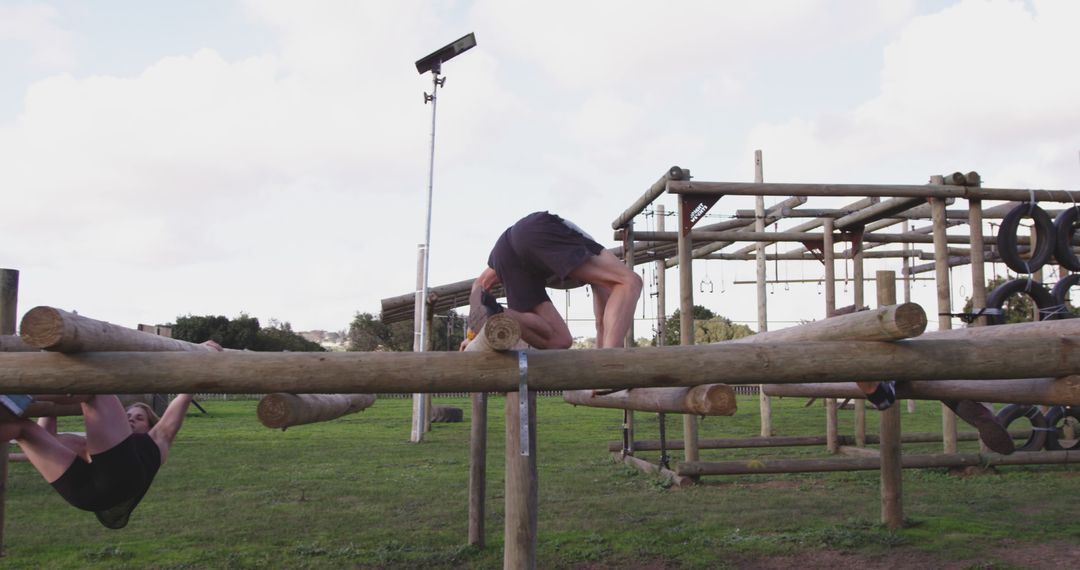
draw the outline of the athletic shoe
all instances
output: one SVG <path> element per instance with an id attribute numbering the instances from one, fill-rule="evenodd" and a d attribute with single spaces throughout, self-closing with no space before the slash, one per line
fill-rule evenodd
<path id="1" fill-rule="evenodd" d="M 471 333 L 470 338 L 479 333 L 490 316 L 503 312 L 504 308 L 497 302 L 496 298 L 487 291 L 482 289 L 476 290 L 474 289 L 470 295 L 470 312 L 467 320 L 468 328 Z"/>
<path id="2" fill-rule="evenodd" d="M 981 439 L 991 451 L 1004 455 L 1012 454 L 1015 450 L 1015 445 L 1013 439 L 1003 425 L 998 421 L 993 412 L 980 403 L 969 400 L 943 401 L 947 406 L 955 412 L 957 416 L 967 423 L 977 428 Z"/>
<path id="3" fill-rule="evenodd" d="M 25 411 L 34 400 L 31 395 L 15 394 L 0 394 L 0 402 L 7 411 L 17 417 L 22 417 Z"/>
<path id="4" fill-rule="evenodd" d="M 865 397 L 877 410 L 882 411 L 886 410 L 894 404 L 896 400 L 896 390 L 894 381 L 883 381 L 878 383 L 876 390 Z"/>

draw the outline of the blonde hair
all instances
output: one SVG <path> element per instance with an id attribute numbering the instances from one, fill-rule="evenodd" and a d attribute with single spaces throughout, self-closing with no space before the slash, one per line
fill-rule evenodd
<path id="1" fill-rule="evenodd" d="M 135 402 L 126 409 L 129 411 L 133 408 L 138 408 L 144 412 L 147 417 L 148 424 L 152 429 L 160 420 L 160 418 L 148 404 L 141 402 Z"/>

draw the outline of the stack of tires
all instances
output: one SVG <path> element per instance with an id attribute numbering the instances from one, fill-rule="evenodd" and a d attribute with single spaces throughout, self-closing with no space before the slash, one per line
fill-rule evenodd
<path id="1" fill-rule="evenodd" d="M 1016 451 L 1038 451 L 1044 449 L 1052 451 L 1057 450 L 1080 451 L 1080 407 L 1066 406 L 1052 406 L 1045 413 L 1036 406 L 1017 404 L 1011 404 L 1002 408 L 996 416 L 1006 429 L 1020 418 L 1025 418 L 1031 423 L 1031 432 L 1026 441 L 1016 447 Z"/>
<path id="2" fill-rule="evenodd" d="M 1019 274 L 1030 274 L 1040 270 L 1053 256 L 1062 268 L 1080 272 L 1080 259 L 1072 249 L 1072 241 L 1080 214 L 1080 207 L 1065 208 L 1052 222 L 1047 213 L 1033 202 L 1024 202 L 1008 213 L 1003 220 L 997 236 L 997 248 L 1003 262 L 1011 269 Z M 1002 309 L 1007 299 L 1014 294 L 1021 293 L 1028 295 L 1039 309 L 1039 320 L 1047 320 L 1073 317 L 1067 308 L 1067 295 L 1072 286 L 1080 283 L 1080 274 L 1074 273 L 1058 281 L 1052 291 L 1029 277 L 1013 279 L 995 288 L 987 297 L 987 308 L 996 309 L 988 318 L 990 324 L 1003 324 L 1005 317 Z M 1032 218 L 1036 244 L 1027 259 L 1023 259 L 1018 245 L 1017 233 L 1020 221 L 1026 217 Z"/>

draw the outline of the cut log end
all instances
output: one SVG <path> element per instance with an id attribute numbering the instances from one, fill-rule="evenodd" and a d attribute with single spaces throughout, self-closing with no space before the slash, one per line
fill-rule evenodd
<path id="1" fill-rule="evenodd" d="M 289 409 L 288 394 L 275 393 L 264 396 L 260 401 L 257 407 L 257 416 L 259 420 L 265 427 L 272 428 L 284 428 L 289 426 Z"/>
<path id="2" fill-rule="evenodd" d="M 498 314 L 490 317 L 485 324 L 483 333 L 490 348 L 497 351 L 503 351 L 512 349 L 521 338 L 521 332 L 520 327 L 516 321 L 508 315 L 502 314 Z"/>
<path id="3" fill-rule="evenodd" d="M 895 317 L 895 324 L 899 332 L 908 337 L 915 337 L 921 335 L 925 330 L 927 323 L 927 318 L 924 309 L 919 305 L 915 303 L 904 303 L 896 306 Z"/>
<path id="4" fill-rule="evenodd" d="M 21 336 L 24 343 L 34 348 L 44 349 L 54 346 L 62 341 L 64 332 L 64 320 L 59 310 L 46 306 L 39 306 L 32 309 L 25 314 L 20 325 Z"/>
<path id="5" fill-rule="evenodd" d="M 687 405 L 694 413 L 702 415 L 721 415 L 730 416 L 735 414 L 737 407 L 734 390 L 731 386 L 724 384 L 710 384 L 691 388 L 687 394 Z"/>

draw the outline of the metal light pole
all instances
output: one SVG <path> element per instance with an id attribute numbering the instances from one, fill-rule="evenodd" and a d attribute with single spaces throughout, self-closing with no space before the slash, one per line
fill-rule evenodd
<path id="1" fill-rule="evenodd" d="M 432 216 L 435 143 L 438 89 L 444 85 L 446 77 L 440 77 L 442 64 L 476 45 L 475 35 L 471 33 L 416 61 L 417 71 L 422 74 L 431 70 L 433 83 L 432 94 L 424 93 L 424 104 L 430 102 L 432 106 L 426 226 L 420 269 L 421 277 L 418 281 L 418 293 L 414 316 L 414 351 L 426 351 L 428 341 L 429 281 L 431 224 Z M 430 396 L 426 394 L 414 394 L 412 425 L 410 441 L 417 443 L 423 439 L 423 433 L 430 431 Z"/>
<path id="2" fill-rule="evenodd" d="M 420 314 L 415 317 L 420 322 L 417 343 L 421 351 L 425 350 L 428 331 L 423 312 L 427 311 L 429 286 L 430 239 L 432 214 L 434 161 L 437 103 L 437 90 L 444 85 L 446 78 L 441 76 L 441 64 L 476 45 L 475 35 L 470 33 L 417 61 L 416 66 L 419 73 L 432 72 L 433 87 L 431 95 L 424 93 L 424 104 L 430 102 L 432 106 L 431 135 L 430 147 L 426 226 L 422 275 Z"/>

